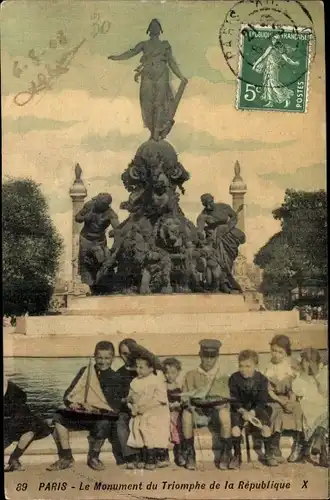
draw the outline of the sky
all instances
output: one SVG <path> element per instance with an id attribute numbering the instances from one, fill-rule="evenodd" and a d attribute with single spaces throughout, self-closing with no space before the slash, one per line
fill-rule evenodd
<path id="1" fill-rule="evenodd" d="M 248 188 L 245 198 L 245 224 L 247 239 L 244 250 L 249 262 L 258 250 L 279 228 L 279 222 L 273 219 L 271 211 L 282 203 L 286 188 L 308 190 L 325 189 L 325 93 L 324 16 L 322 2 L 317 0 L 302 2 L 312 16 L 316 40 L 316 51 L 310 65 L 308 107 L 305 114 L 261 111 L 240 111 L 235 108 L 237 83 L 223 56 L 218 39 L 219 30 L 227 12 L 234 3 L 229 0 L 214 2 L 149 0 L 136 2 L 122 0 L 118 1 L 6 0 L 1 8 L 1 30 L 3 177 L 30 177 L 39 183 L 48 201 L 51 215 L 65 243 L 62 268 L 63 278 L 69 278 L 71 270 L 72 205 L 69 192 L 74 176 L 74 166 L 78 161 L 83 171 L 82 177 L 90 198 L 100 192 L 110 192 L 113 197 L 113 206 L 122 221 L 128 213 L 119 209 L 120 202 L 128 198 L 120 177 L 141 143 L 148 139 L 149 133 L 142 125 L 138 95 L 139 88 L 132 78 L 140 59 L 118 62 L 107 60 L 108 55 L 121 53 L 147 38 L 146 30 L 151 19 L 155 17 L 160 20 L 164 32 L 162 38 L 169 41 L 181 71 L 189 80 L 175 118 L 176 124 L 167 139 L 176 149 L 180 161 L 191 174 L 181 206 L 187 217 L 194 221 L 201 210 L 200 195 L 210 191 L 216 200 L 230 203 L 229 186 L 234 174 L 234 163 L 239 160 L 242 175 Z M 50 89 L 43 89 L 25 105 L 18 106 L 13 99 L 22 104 L 33 81 L 39 81 L 46 72 L 46 64 L 54 68 L 55 61 L 82 42 L 66 73 L 53 81 Z M 307 19 L 295 1 L 284 4 L 299 25 L 304 27 Z M 172 86 L 177 89 L 178 81 L 173 77 Z"/>

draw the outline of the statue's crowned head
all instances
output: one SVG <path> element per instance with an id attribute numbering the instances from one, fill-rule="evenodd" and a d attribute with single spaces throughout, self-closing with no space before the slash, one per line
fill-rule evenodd
<path id="1" fill-rule="evenodd" d="M 157 19 L 152 19 L 152 20 L 149 25 L 146 32 L 149 35 L 159 36 L 162 32 L 163 33 L 162 27 L 160 23 Z"/>

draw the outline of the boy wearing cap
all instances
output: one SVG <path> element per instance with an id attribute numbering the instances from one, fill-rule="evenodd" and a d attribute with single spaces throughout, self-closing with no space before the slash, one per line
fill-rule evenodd
<path id="1" fill-rule="evenodd" d="M 183 443 L 186 456 L 186 463 L 185 467 L 189 470 L 195 470 L 196 466 L 194 443 L 195 414 L 202 415 L 207 419 L 208 423 L 212 422 L 217 433 L 220 435 L 222 443 L 222 451 L 219 466 L 219 468 L 223 470 L 227 469 L 231 456 L 231 431 L 230 410 L 228 404 L 223 404 L 210 408 L 194 408 L 190 405 L 189 400 L 182 412 L 182 426 L 184 441 Z M 204 397 L 228 397 L 228 388 L 226 382 L 220 378 L 220 372 L 218 364 L 219 350 L 221 346 L 221 342 L 214 339 L 205 339 L 200 342 L 200 350 L 199 354 L 201 362 L 199 367 L 188 372 L 185 377 L 183 384 L 183 393 L 190 393 L 190 397 L 199 396 L 203 393 Z"/>

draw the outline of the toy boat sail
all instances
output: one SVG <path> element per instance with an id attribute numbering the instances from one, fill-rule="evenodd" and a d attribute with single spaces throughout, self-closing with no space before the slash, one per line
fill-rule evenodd
<path id="1" fill-rule="evenodd" d="M 67 399 L 70 403 L 74 403 L 81 406 L 81 410 L 78 409 L 79 412 L 94 413 L 109 413 L 113 414 L 117 413 L 107 402 L 102 390 L 94 368 L 92 365 L 92 358 L 90 358 L 88 366 L 79 380 L 71 392 L 67 395 Z M 84 410 L 85 405 L 93 410 L 91 411 Z"/>

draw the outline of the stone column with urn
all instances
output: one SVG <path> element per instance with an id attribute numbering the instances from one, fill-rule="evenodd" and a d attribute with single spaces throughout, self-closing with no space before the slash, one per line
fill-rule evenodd
<path id="1" fill-rule="evenodd" d="M 241 286 L 244 293 L 245 299 L 249 306 L 250 310 L 258 310 L 263 301 L 262 295 L 258 291 L 261 282 L 260 275 L 260 270 L 254 264 L 247 261 L 244 250 L 244 246 L 242 246 L 234 265 L 234 271 L 235 277 Z M 241 167 L 238 161 L 236 161 L 234 168 L 235 175 L 229 188 L 229 192 L 232 196 L 232 206 L 235 211 L 243 204 L 243 208 L 239 213 L 237 227 L 245 233 L 245 213 L 244 198 L 247 191 L 247 186 L 241 175 Z"/>
<path id="2" fill-rule="evenodd" d="M 238 218 L 237 227 L 245 233 L 245 215 L 244 198 L 247 191 L 247 187 L 241 175 L 241 166 L 237 160 L 234 166 L 234 177 L 229 187 L 229 192 L 232 197 L 232 207 L 236 212 L 240 206 L 243 205 L 243 209 L 238 214 Z M 247 263 L 244 254 L 244 247 L 241 247 L 237 258 L 234 264 L 234 273 L 235 277 L 241 286 L 244 293 L 249 287 L 249 281 L 247 275 Z"/>
<path id="3" fill-rule="evenodd" d="M 85 202 L 87 195 L 87 190 L 81 178 L 82 170 L 78 162 L 75 166 L 75 178 L 69 193 L 72 200 L 72 275 L 71 280 L 72 284 L 71 293 L 79 295 L 84 294 L 89 291 L 89 287 L 82 283 L 79 274 L 79 268 L 78 264 L 79 258 L 79 237 L 81 229 L 81 224 L 77 223 L 75 220 L 76 215 L 82 208 Z"/>
<path id="4" fill-rule="evenodd" d="M 243 180 L 241 173 L 241 167 L 238 161 L 236 161 L 234 168 L 235 175 L 229 188 L 229 192 L 232 196 L 232 206 L 235 211 L 243 204 L 243 209 L 239 212 L 238 216 L 238 220 L 237 227 L 245 233 L 245 215 L 244 198 L 247 191 L 247 186 Z"/>

